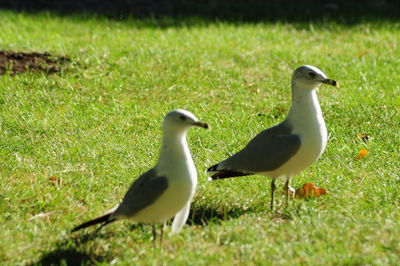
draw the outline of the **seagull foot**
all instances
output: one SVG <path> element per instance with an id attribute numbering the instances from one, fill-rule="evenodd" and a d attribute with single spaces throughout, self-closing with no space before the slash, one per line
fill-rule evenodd
<path id="1" fill-rule="evenodd" d="M 290 186 L 288 186 L 288 193 L 290 197 L 295 197 L 296 193 L 296 189 Z"/>

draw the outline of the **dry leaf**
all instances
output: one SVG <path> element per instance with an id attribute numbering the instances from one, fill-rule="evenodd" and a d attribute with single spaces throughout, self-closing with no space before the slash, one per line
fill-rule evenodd
<path id="1" fill-rule="evenodd" d="M 320 188 L 316 187 L 313 183 L 305 183 L 301 188 L 297 189 L 296 190 L 296 196 L 302 198 L 314 197 L 318 197 L 322 195 L 326 195 L 328 193 L 326 189 L 324 188 Z"/>
<path id="2" fill-rule="evenodd" d="M 358 160 L 363 159 L 368 153 L 369 152 L 365 149 L 364 149 L 360 150 L 360 151 L 358 155 L 355 159 Z"/>
<path id="3" fill-rule="evenodd" d="M 367 134 L 365 134 L 357 133 L 357 135 L 362 141 L 367 142 L 370 138 L 371 137 Z"/>
<path id="4" fill-rule="evenodd" d="M 54 184 L 57 185 L 61 185 L 63 182 L 63 180 L 56 177 L 56 176 L 52 176 L 48 179 Z"/>
<path id="5" fill-rule="evenodd" d="M 367 55 L 369 53 L 368 50 L 365 50 L 365 51 L 357 53 L 356 54 L 357 57 L 361 57 Z"/>

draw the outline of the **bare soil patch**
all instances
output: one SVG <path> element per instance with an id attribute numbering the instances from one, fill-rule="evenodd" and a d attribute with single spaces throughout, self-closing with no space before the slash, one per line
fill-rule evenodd
<path id="1" fill-rule="evenodd" d="M 61 68 L 65 63 L 70 61 L 69 57 L 61 56 L 54 56 L 47 52 L 43 53 L 32 52 L 30 53 L 7 51 L 0 51 L 0 74 L 4 74 L 8 72 L 12 75 L 29 71 L 40 72 L 44 72 L 48 74 L 59 72 Z"/>

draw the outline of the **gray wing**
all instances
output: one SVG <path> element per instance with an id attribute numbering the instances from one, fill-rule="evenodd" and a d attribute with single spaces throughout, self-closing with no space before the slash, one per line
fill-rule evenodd
<path id="1" fill-rule="evenodd" d="M 226 171 L 230 171 L 240 175 L 240 173 L 247 174 L 270 171 L 278 168 L 286 162 L 299 150 L 302 141 L 300 136 L 295 134 L 291 134 L 291 127 L 284 123 L 281 124 L 263 131 L 250 141 L 244 149 L 214 167 L 217 172 Z"/>
<path id="2" fill-rule="evenodd" d="M 155 202 L 160 195 L 167 189 L 168 185 L 168 179 L 164 176 L 157 176 L 156 170 L 153 168 L 139 177 L 131 186 L 125 195 L 122 202 L 112 216 L 114 217 L 121 216 L 128 217 L 132 216 L 141 210 Z"/>

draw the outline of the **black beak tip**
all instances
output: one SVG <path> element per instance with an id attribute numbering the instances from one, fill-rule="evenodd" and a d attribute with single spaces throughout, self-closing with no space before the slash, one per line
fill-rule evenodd
<path id="1" fill-rule="evenodd" d="M 327 79 L 323 81 L 323 83 L 331 85 L 337 87 L 339 87 L 339 82 L 336 81 L 331 79 Z"/>
<path id="2" fill-rule="evenodd" d="M 193 124 L 196 126 L 201 127 L 205 129 L 209 129 L 209 127 L 207 123 L 197 122 Z"/>

